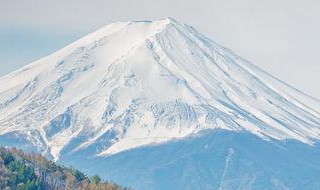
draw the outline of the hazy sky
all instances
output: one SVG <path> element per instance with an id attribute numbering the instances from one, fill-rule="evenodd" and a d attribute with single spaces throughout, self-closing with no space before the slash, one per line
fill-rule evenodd
<path id="1" fill-rule="evenodd" d="M 279 78 L 293 86 L 315 97 L 320 99 L 320 0 L 314 0 L 176 0 L 44 0 L 0 0 L 0 76 L 5 74 L 55 51 L 80 37 L 97 29 L 102 26 L 114 21 L 143 20 L 150 20 L 162 18 L 169 16 L 193 26 L 213 40 L 227 47 Z"/>

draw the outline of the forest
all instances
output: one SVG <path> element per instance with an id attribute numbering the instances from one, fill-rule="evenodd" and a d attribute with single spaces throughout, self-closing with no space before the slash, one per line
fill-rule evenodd
<path id="1" fill-rule="evenodd" d="M 54 161 L 47 160 L 43 155 L 27 153 L 15 148 L 8 149 L 0 146 L 0 190 L 71 190 L 131 190 L 131 188 L 122 187 L 112 182 L 105 182 L 97 175 L 89 177 L 80 171 L 74 168 L 57 165 Z"/>

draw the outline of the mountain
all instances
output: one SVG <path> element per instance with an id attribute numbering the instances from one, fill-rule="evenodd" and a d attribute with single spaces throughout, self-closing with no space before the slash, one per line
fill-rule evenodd
<path id="1" fill-rule="evenodd" d="M 302 149 L 308 155 L 317 155 L 320 136 L 320 102 L 315 99 L 284 83 L 204 36 L 191 27 L 170 18 L 154 21 L 121 22 L 110 24 L 51 55 L 24 67 L 0 79 L 0 144 L 6 146 L 17 146 L 27 151 L 40 153 L 63 164 L 71 164 L 89 173 L 96 173 L 127 186 L 142 189 L 229 189 L 235 187 L 247 189 L 262 189 L 263 185 L 268 189 L 298 189 L 303 184 L 308 184 L 312 187 L 320 187 L 319 182 L 313 181 L 314 177 L 320 177 L 320 162 L 317 156 L 303 160 L 295 150 Z M 239 155 L 234 161 L 233 174 L 238 176 L 237 181 L 227 173 L 231 157 Z M 296 170 L 304 167 L 306 169 L 288 176 L 288 170 Z M 271 158 L 273 165 L 262 167 L 262 163 L 267 164 L 266 157 Z M 304 176 L 310 176 L 303 183 L 296 182 Z M 251 143 L 257 143 L 254 152 Z M 171 181 L 171 174 L 177 180 Z M 215 156 L 215 149 L 210 146 L 218 148 Z"/>

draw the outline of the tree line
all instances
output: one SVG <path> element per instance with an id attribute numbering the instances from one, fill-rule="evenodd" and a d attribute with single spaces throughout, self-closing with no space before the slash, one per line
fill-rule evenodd
<path id="1" fill-rule="evenodd" d="M 26 153 L 16 148 L 7 149 L 3 147 L 0 147 L 0 190 L 132 190 L 129 188 L 123 187 L 111 182 L 105 182 L 97 175 L 89 177 L 75 168 L 62 166 L 58 165 L 52 161 L 48 160 L 42 155 Z"/>

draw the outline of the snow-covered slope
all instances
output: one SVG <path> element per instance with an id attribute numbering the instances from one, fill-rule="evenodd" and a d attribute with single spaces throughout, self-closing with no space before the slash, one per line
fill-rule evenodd
<path id="1" fill-rule="evenodd" d="M 280 140 L 287 139 L 295 139 L 305 143 L 311 144 L 320 138 L 320 102 L 287 85 L 271 76 L 225 48 L 213 42 L 189 26 L 169 18 L 155 21 L 142 21 L 113 23 L 79 40 L 55 53 L 6 76 L 0 78 L 0 143 L 7 144 L 41 152 L 58 160 L 64 150 L 70 150 L 69 154 L 86 151 L 95 156 L 107 156 L 127 150 L 151 144 L 167 142 L 194 134 L 205 129 L 221 128 L 231 131 L 248 131 L 266 140 L 273 138 Z"/>

